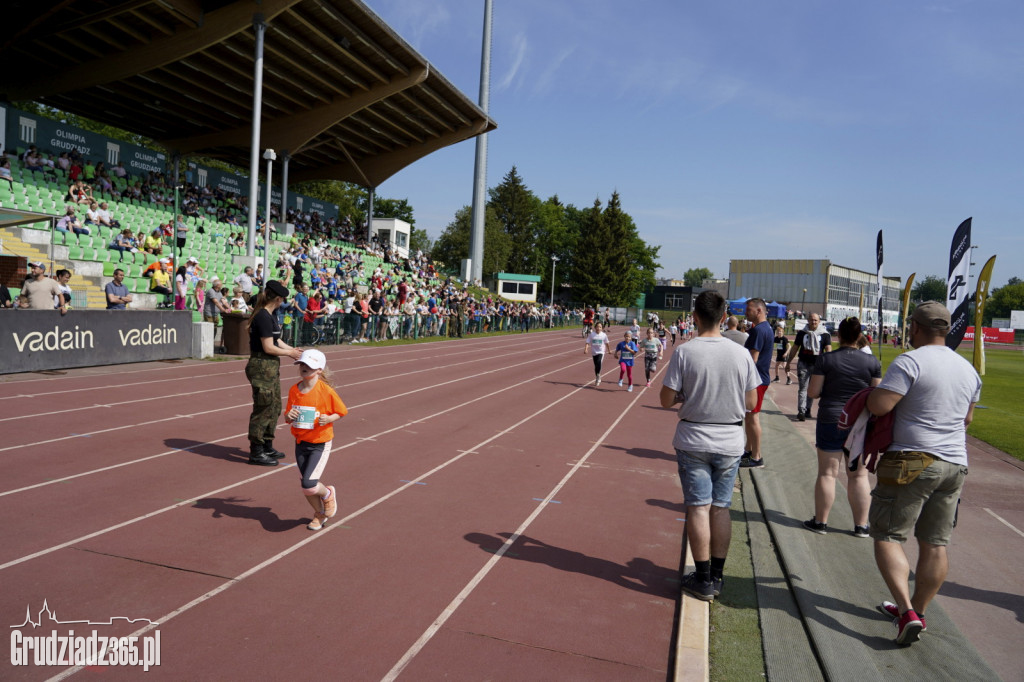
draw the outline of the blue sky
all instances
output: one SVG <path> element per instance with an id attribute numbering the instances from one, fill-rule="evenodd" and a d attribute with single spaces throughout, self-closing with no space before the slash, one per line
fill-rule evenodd
<path id="1" fill-rule="evenodd" d="M 992 286 L 1024 273 L 1024 4 L 1017 0 L 864 0 L 850 4 L 820 0 L 719 0 L 715 2 L 494 0 L 490 113 L 500 127 L 488 136 L 488 187 L 494 187 L 514 164 L 533 192 L 584 207 L 616 190 L 646 242 L 661 245 L 661 276 L 680 277 L 690 267 L 707 267 L 726 278 L 731 258 L 827 258 L 838 264 L 873 272 L 875 234 L 884 229 L 887 276 L 946 275 L 950 239 L 961 220 L 973 215 L 974 275 L 991 255 L 998 255 Z M 478 100 L 483 0 L 378 0 L 369 6 L 472 100 Z M 418 225 L 436 239 L 461 206 L 471 204 L 474 146 L 472 139 L 429 156 L 391 178 L 377 190 L 383 196 L 410 199 Z"/>

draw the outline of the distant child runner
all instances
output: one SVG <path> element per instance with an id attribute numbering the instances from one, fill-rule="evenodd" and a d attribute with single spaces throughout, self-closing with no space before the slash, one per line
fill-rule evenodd
<path id="1" fill-rule="evenodd" d="M 594 326 L 594 331 L 589 334 L 587 338 L 584 350 L 585 354 L 589 351 L 593 358 L 595 375 L 595 380 L 594 385 L 599 386 L 601 382 L 601 375 L 603 359 L 606 352 L 610 351 L 610 344 L 608 336 L 604 333 L 602 323 L 598 322 Z"/>
<path id="2" fill-rule="evenodd" d="M 657 334 L 661 344 L 663 350 L 665 350 L 667 346 L 667 331 L 665 325 L 660 321 L 658 324 Z"/>
<path id="3" fill-rule="evenodd" d="M 324 353 L 315 349 L 304 350 L 295 364 L 299 366 L 300 381 L 290 388 L 284 418 L 291 426 L 292 435 L 296 438 L 296 464 L 301 476 L 301 486 L 308 502 L 314 511 L 314 516 L 307 528 L 314 531 L 320 530 L 337 511 L 336 491 L 334 486 L 325 486 L 320 480 L 329 459 L 334 434 L 332 424 L 347 414 L 347 408 L 329 383 Z M 316 409 L 311 428 L 299 428 L 300 407 L 311 407 Z"/>
<path id="4" fill-rule="evenodd" d="M 664 338 L 660 341 L 654 337 L 654 329 L 649 327 L 646 331 L 646 337 L 641 347 L 644 352 L 644 364 L 646 379 L 646 387 L 650 387 L 651 377 L 657 373 L 657 362 L 663 355 L 663 344 Z"/>
<path id="5" fill-rule="evenodd" d="M 669 329 L 671 335 L 672 345 L 674 346 L 676 343 L 676 337 L 678 332 L 678 328 L 677 324 L 673 321 Z"/>
<path id="6" fill-rule="evenodd" d="M 619 362 L 620 370 L 619 386 L 623 386 L 623 376 L 625 375 L 628 380 L 628 391 L 632 392 L 633 388 L 632 375 L 632 370 L 634 361 L 634 357 L 638 350 L 636 343 L 632 339 L 632 333 L 628 330 L 624 335 L 624 340 L 618 343 L 615 351 L 615 355 Z"/>
<path id="7" fill-rule="evenodd" d="M 789 350 L 790 343 L 784 332 L 784 328 L 782 324 L 777 324 L 775 329 L 774 346 L 776 351 L 775 374 L 773 382 L 780 382 L 779 371 L 780 367 L 785 369 L 786 361 L 786 356 Z M 789 371 L 785 371 L 787 379 L 786 385 L 792 384 L 792 373 Z"/>
<path id="8" fill-rule="evenodd" d="M 636 318 L 634 318 L 633 323 L 629 330 L 631 337 L 634 341 L 639 341 L 640 337 L 640 333 L 641 329 Z"/>

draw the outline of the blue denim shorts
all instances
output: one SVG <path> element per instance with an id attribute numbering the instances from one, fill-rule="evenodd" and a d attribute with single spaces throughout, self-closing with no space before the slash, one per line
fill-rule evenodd
<path id="1" fill-rule="evenodd" d="M 684 505 L 689 506 L 703 506 L 711 504 L 718 507 L 730 508 L 733 489 L 739 466 L 740 459 L 739 455 L 725 455 L 717 453 L 684 451 L 676 449 L 677 460 L 684 496 Z"/>
<path id="2" fill-rule="evenodd" d="M 843 451 L 845 442 L 849 434 L 849 430 L 842 430 L 838 428 L 838 423 L 824 423 L 818 421 L 816 427 L 816 447 L 822 451 L 837 452 Z"/>

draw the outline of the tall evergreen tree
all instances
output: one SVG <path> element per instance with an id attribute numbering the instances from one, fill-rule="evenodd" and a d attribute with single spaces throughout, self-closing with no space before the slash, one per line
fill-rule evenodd
<path id="1" fill-rule="evenodd" d="M 502 229 L 509 239 L 512 246 L 507 262 L 503 263 L 500 268 L 508 272 L 523 274 L 537 274 L 540 259 L 537 248 L 537 228 L 536 224 L 539 202 L 535 195 L 526 187 L 514 165 L 498 186 L 490 190 L 488 206 L 493 209 Z"/>
<path id="2" fill-rule="evenodd" d="M 614 275 L 610 268 L 606 254 L 610 241 L 610 233 L 605 222 L 600 199 L 595 199 L 593 206 L 583 212 L 581 217 L 579 246 L 575 255 L 575 266 L 573 272 L 573 299 L 576 303 L 592 305 L 612 305 L 613 288 L 610 284 Z"/>
<path id="3" fill-rule="evenodd" d="M 578 223 L 570 219 L 570 210 L 578 213 L 574 207 L 564 206 L 556 195 L 539 204 L 537 219 L 537 250 L 542 280 L 538 291 L 550 295 L 552 288 L 551 278 L 552 274 L 551 257 L 555 255 L 558 259 L 557 266 L 554 270 L 555 279 L 554 290 L 558 298 L 562 282 L 570 281 L 574 266 L 574 256 L 579 236 Z"/>
<path id="4" fill-rule="evenodd" d="M 622 306 L 634 304 L 639 291 L 634 293 L 634 287 L 639 284 L 638 278 L 633 276 L 632 267 L 632 258 L 636 236 L 636 230 L 631 218 L 622 211 L 620 198 L 616 190 L 612 195 L 603 213 L 603 220 L 608 236 L 608 241 L 604 250 L 607 271 L 610 275 L 607 284 L 609 292 L 606 302 L 610 305 Z"/>

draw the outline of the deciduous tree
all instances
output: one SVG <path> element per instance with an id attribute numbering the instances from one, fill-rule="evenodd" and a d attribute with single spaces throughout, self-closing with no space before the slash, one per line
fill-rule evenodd
<path id="1" fill-rule="evenodd" d="M 684 285 L 692 287 L 701 287 L 704 280 L 709 279 L 713 277 L 713 272 L 709 269 L 705 267 L 699 268 L 692 268 L 686 271 L 684 275 Z"/>

